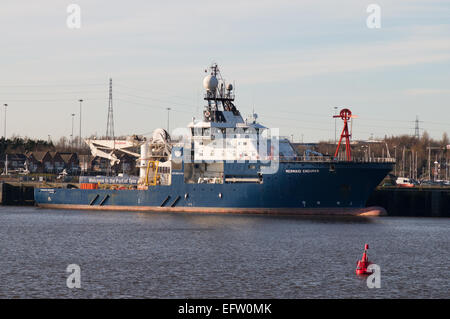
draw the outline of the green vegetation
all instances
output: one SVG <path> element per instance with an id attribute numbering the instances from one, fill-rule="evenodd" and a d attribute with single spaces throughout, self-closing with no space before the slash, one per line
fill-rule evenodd
<path id="1" fill-rule="evenodd" d="M 32 139 L 25 137 L 26 138 L 18 137 L 13 137 L 10 139 L 5 139 L 3 136 L 0 140 L 0 154 L 4 154 L 6 153 L 10 154 L 17 153 L 23 153 L 33 151 L 54 151 L 55 147 L 52 142 L 37 139 L 37 140 Z"/>

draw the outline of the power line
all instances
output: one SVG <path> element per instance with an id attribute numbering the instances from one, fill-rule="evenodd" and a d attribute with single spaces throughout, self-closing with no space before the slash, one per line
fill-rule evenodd
<path id="1" fill-rule="evenodd" d="M 119 83 L 118 85 L 116 80 L 116 86 L 135 91 L 141 92 L 145 92 L 145 94 L 155 92 L 155 90 L 152 90 L 135 88 L 128 86 L 120 84 Z M 159 91 L 159 93 L 165 95 L 169 97 L 173 97 L 179 99 L 186 100 L 192 98 L 192 97 L 183 96 L 177 95 L 171 94 L 173 93 L 168 93 L 164 91 Z"/>
<path id="2" fill-rule="evenodd" d="M 187 106 L 191 108 L 195 108 L 197 107 L 191 104 L 176 102 L 168 100 L 158 99 L 157 98 L 140 96 L 131 94 L 125 93 L 119 91 L 117 92 L 119 95 L 123 95 L 136 98 L 148 100 L 148 99 L 153 100 L 158 102 L 169 103 L 174 105 Z"/>
<path id="3" fill-rule="evenodd" d="M 92 86 L 102 86 L 105 84 L 97 83 L 93 84 L 89 84 L 83 83 L 85 84 L 0 84 L 0 87 L 73 87 Z"/>
<path id="4" fill-rule="evenodd" d="M 115 99 L 124 102 L 146 107 L 151 108 L 163 110 L 167 110 L 167 106 L 156 106 L 151 104 L 139 102 L 134 101 L 125 99 L 117 98 Z M 186 111 L 178 109 L 171 108 L 172 111 L 185 113 L 192 114 L 194 112 Z"/>
<path id="5" fill-rule="evenodd" d="M 72 99 L 24 99 L 8 99 L 8 101 L 23 102 L 70 102 L 74 100 Z M 105 99 L 95 98 L 89 98 L 89 100 L 103 100 Z"/>

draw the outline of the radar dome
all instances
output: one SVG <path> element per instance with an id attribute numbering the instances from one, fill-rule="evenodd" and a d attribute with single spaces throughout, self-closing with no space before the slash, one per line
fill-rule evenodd
<path id="1" fill-rule="evenodd" d="M 212 92 L 215 91 L 218 85 L 218 81 L 216 77 L 213 75 L 209 75 L 205 77 L 203 81 L 203 85 L 205 89 Z"/>

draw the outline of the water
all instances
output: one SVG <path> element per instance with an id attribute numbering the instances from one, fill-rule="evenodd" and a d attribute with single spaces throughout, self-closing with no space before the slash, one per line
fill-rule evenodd
<path id="1" fill-rule="evenodd" d="M 137 213 L 127 212 L 88 212 L 49 210 L 19 207 L 0 207 L 0 298 L 275 298 L 449 298 L 450 219 L 412 218 L 370 218 L 279 217 L 269 216 Z M 354 273 L 357 259 L 361 257 L 365 242 L 370 244 L 369 259 L 381 267 L 381 288 L 368 289 L 365 279 L 358 277 Z M 66 267 L 70 264 L 78 264 L 81 268 L 81 289 L 68 289 Z"/>

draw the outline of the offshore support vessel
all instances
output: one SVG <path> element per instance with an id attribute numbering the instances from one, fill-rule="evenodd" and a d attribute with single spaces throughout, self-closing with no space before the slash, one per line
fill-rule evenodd
<path id="1" fill-rule="evenodd" d="M 270 129 L 257 122 L 257 114 L 245 120 L 234 104 L 234 88 L 223 79 L 217 65 L 213 63 L 203 81 L 206 104 L 201 121 L 194 118 L 185 130 L 174 130 L 171 138 L 166 130 L 156 129 L 150 139 L 135 135 L 125 140 L 87 140 L 93 155 L 108 158 L 113 165 L 119 161 L 115 153 L 120 150 L 136 157 L 140 168 L 140 175 L 133 182 L 125 181 L 123 177 L 105 178 L 81 176 L 79 188 L 35 188 L 35 201 L 38 206 L 47 208 L 72 209 L 183 212 L 303 214 L 344 215 L 381 215 L 386 213 L 382 207 L 365 207 L 366 201 L 374 189 L 393 168 L 394 158 L 374 158 L 352 159 L 347 123 L 352 113 L 347 109 L 342 110 L 340 116 L 344 121 L 344 129 L 334 156 L 299 156 L 287 138 L 279 138 L 277 129 Z M 347 140 L 345 153 L 339 153 L 339 147 L 343 138 Z M 140 154 L 130 148 L 140 148 Z"/>

